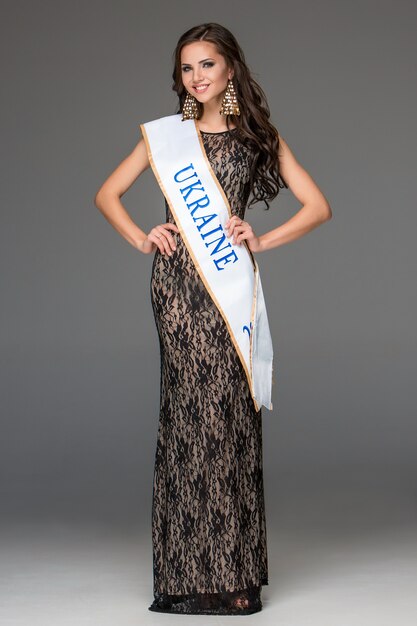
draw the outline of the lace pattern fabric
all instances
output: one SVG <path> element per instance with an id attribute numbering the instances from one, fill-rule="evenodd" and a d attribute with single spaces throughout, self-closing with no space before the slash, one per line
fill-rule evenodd
<path id="1" fill-rule="evenodd" d="M 213 594 L 207 593 L 198 593 L 186 595 L 179 595 L 157 594 L 152 604 L 149 609 L 156 612 L 160 612 L 192 614 L 238 615 L 241 614 L 251 614 L 262 610 L 261 591 L 261 587 L 259 586 L 236 592 L 222 592 Z"/>
<path id="2" fill-rule="evenodd" d="M 207 291 L 179 234 L 174 233 L 177 246 L 171 257 L 155 251 L 150 284 L 151 301 L 159 338 L 161 362 L 160 383 L 160 408 L 155 461 L 152 504 L 152 532 L 154 600 L 149 610 L 180 613 L 241 614 L 261 610 L 261 586 L 268 584 L 266 534 L 262 458 L 262 410 L 255 410 L 246 375 L 223 318 Z M 253 153 L 240 142 L 234 129 L 220 133 L 200 133 L 210 163 L 228 198 L 232 212 L 243 219 L 249 193 L 249 174 Z M 165 200 L 166 222 L 176 222 Z"/>

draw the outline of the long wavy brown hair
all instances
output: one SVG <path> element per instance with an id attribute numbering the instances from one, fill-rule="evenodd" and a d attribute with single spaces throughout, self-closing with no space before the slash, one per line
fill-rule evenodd
<path id="1" fill-rule="evenodd" d="M 224 57 L 228 67 L 234 70 L 233 83 L 241 115 L 226 115 L 226 124 L 229 129 L 230 120 L 237 129 L 236 133 L 241 142 L 252 147 L 254 154 L 250 176 L 250 199 L 247 208 L 260 201 L 266 202 L 265 210 L 269 209 L 269 201 L 274 199 L 282 188 L 289 188 L 280 173 L 280 165 L 278 157 L 279 141 L 279 132 L 270 121 L 270 111 L 264 91 L 251 75 L 242 50 L 236 39 L 228 29 L 217 23 L 203 23 L 186 31 L 179 39 L 173 55 L 174 64 L 172 89 L 177 93 L 179 100 L 179 107 L 176 113 L 181 113 L 187 93 L 182 81 L 181 58 L 181 51 L 184 46 L 193 42 L 206 41 L 215 44 L 218 52 Z M 199 118 L 203 112 L 203 104 L 196 100 Z"/>

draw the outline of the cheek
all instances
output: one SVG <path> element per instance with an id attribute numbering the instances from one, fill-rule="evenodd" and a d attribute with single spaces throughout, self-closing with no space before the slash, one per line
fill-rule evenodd
<path id="1" fill-rule="evenodd" d="M 223 71 L 219 71 L 217 76 L 217 80 L 222 83 L 226 86 L 228 81 L 228 75 L 227 70 L 221 70 Z"/>
<path id="2" fill-rule="evenodd" d="M 222 80 L 227 77 L 227 72 L 223 69 L 219 68 L 216 68 L 216 70 L 212 72 L 215 74 L 217 80 Z"/>

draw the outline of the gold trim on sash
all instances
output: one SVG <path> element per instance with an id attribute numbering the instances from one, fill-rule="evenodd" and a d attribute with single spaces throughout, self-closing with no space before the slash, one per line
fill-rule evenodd
<path id="1" fill-rule="evenodd" d="M 251 371 L 249 371 L 244 357 L 237 342 L 235 341 L 234 334 L 228 321 L 227 317 L 211 289 L 195 256 L 191 245 L 186 237 L 171 201 L 160 176 L 153 159 L 148 136 L 144 124 L 139 124 L 145 143 L 150 164 L 156 179 L 165 197 L 173 215 L 178 228 L 185 244 L 203 283 L 223 318 L 229 331 L 229 335 L 235 347 L 245 372 L 256 411 L 261 409 L 254 395 L 251 375 L 252 371 L 252 352 L 253 340 L 254 318 L 256 303 L 257 264 L 253 257 L 252 253 L 249 249 L 245 240 L 243 242 L 249 253 L 254 269 L 255 274 L 253 299 L 252 304 L 250 342 L 250 365 Z M 227 198 L 218 180 L 206 154 L 199 129 L 195 119 L 194 121 L 201 149 L 209 170 L 221 193 L 230 217 L 231 217 L 231 209 Z"/>

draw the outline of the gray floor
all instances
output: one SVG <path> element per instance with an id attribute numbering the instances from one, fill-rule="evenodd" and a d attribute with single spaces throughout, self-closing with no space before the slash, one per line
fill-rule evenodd
<path id="1" fill-rule="evenodd" d="M 417 625 L 417 554 L 416 493 L 402 479 L 354 484 L 354 480 L 330 480 L 326 487 L 316 484 L 302 490 L 296 481 L 284 480 L 266 490 L 270 584 L 262 589 L 263 611 L 254 615 L 243 617 L 179 616 L 155 614 L 147 610 L 152 595 L 150 527 L 90 520 L 46 519 L 22 517 L 2 523 L 0 573 L 1 595 L 0 622 L 2 626 L 132 626 L 138 624 L 176 624 L 189 623 L 226 624 L 243 618 L 247 624 L 269 624 L 291 626 L 411 626 Z"/>

